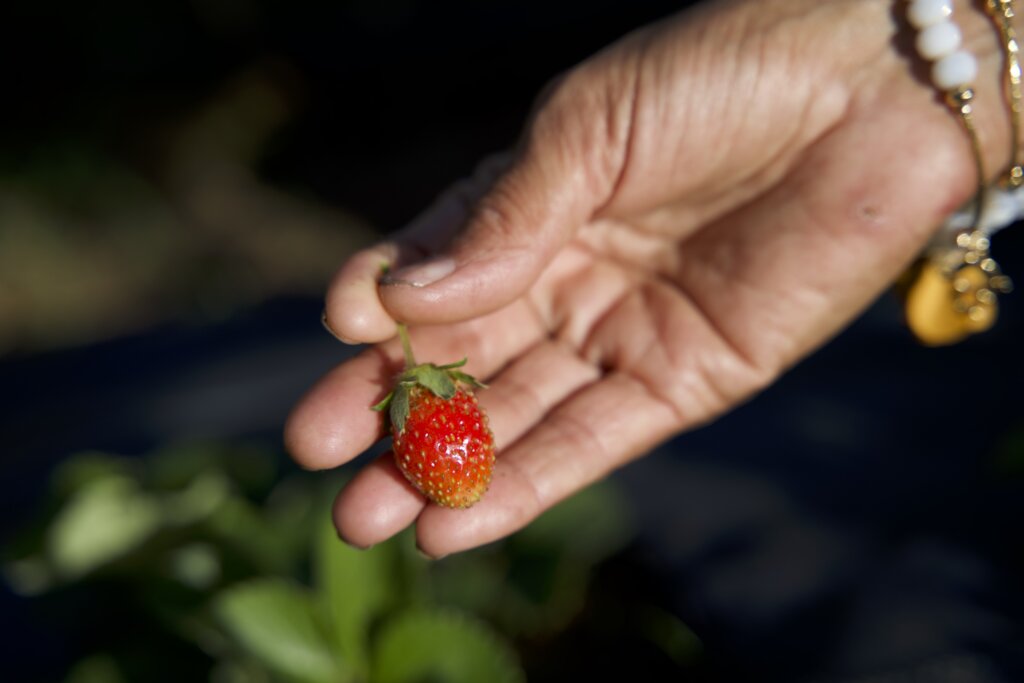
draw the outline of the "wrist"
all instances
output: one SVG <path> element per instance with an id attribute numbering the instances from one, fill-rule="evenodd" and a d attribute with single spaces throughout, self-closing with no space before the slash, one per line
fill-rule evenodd
<path id="1" fill-rule="evenodd" d="M 932 148 L 945 150 L 955 169 L 943 168 L 956 176 L 947 204 L 933 219 L 938 221 L 961 204 L 972 198 L 979 183 L 970 138 L 958 114 L 949 106 L 944 93 L 936 86 L 932 76 L 932 64 L 919 55 L 915 43 L 919 33 L 907 19 L 909 0 L 836 0 L 835 5 L 843 7 L 849 26 L 840 33 L 834 49 L 865 42 L 870 46 L 844 50 L 850 57 L 838 63 L 852 90 L 851 109 L 867 113 L 885 110 L 902 112 L 907 117 L 907 125 L 928 130 Z M 1006 171 L 1015 156 L 1012 141 L 1010 108 L 1004 91 L 1006 74 L 1005 51 L 999 31 L 981 4 L 968 0 L 953 0 L 953 19 L 962 33 L 962 48 L 977 59 L 977 75 L 971 84 L 974 95 L 972 107 L 985 176 L 982 182 L 991 183 Z M 1018 15 L 1012 22 L 1019 35 L 1024 29 L 1024 23 Z M 922 168 L 922 173 L 936 173 L 935 168 Z M 1020 10 L 1024 10 L 1024 0 L 1018 0 Z"/>
<path id="2" fill-rule="evenodd" d="M 1019 28 L 1012 0 L 991 0 L 977 10 L 965 0 L 917 0 L 906 4 L 908 23 L 914 26 L 915 44 L 915 52 L 933 61 L 930 80 L 939 93 L 945 94 L 967 137 L 975 164 L 973 180 L 976 191 L 971 208 L 948 218 L 933 239 L 925 257 L 911 273 L 906 290 L 907 323 L 923 344 L 945 345 L 993 327 L 998 311 L 997 294 L 1010 292 L 1013 286 L 990 255 L 990 233 L 1021 216 L 1019 192 L 1008 190 L 1021 184 L 1019 118 L 1021 100 L 1016 38 Z"/>
<path id="3" fill-rule="evenodd" d="M 918 32 L 907 19 L 910 0 L 770 0 L 777 5 L 773 14 L 800 18 L 807 26 L 807 39 L 800 47 L 803 53 L 832 66 L 833 73 L 819 73 L 819 78 L 833 79 L 848 84 L 852 108 L 867 112 L 896 107 L 914 116 L 926 126 L 936 122 L 940 131 L 935 145 L 956 144 L 962 148 L 964 165 L 973 173 L 973 163 L 969 140 L 958 117 L 948 106 L 932 78 L 932 65 L 918 54 L 915 44 Z M 995 22 L 984 8 L 984 0 L 953 0 L 953 19 L 962 32 L 963 48 L 977 59 L 977 76 L 972 85 L 975 95 L 974 114 L 988 183 L 1005 171 L 1013 158 L 1010 109 L 1004 92 L 1006 72 L 1005 48 Z M 1018 14 L 1011 21 L 1018 35 L 1024 39 L 1024 0 L 1014 2 Z"/>

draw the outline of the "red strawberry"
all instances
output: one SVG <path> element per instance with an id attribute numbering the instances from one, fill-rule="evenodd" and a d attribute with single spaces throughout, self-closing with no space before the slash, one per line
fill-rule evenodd
<path id="1" fill-rule="evenodd" d="M 407 367 L 398 379 L 396 388 L 372 409 L 382 411 L 388 408 L 396 463 L 407 479 L 424 495 L 437 504 L 454 508 L 466 508 L 477 502 L 489 486 L 495 460 L 495 449 L 486 414 L 478 405 L 475 396 L 463 386 L 484 386 L 472 377 L 460 371 L 466 360 L 442 366 L 415 363 L 404 326 L 400 324 L 399 332 L 406 354 Z"/>

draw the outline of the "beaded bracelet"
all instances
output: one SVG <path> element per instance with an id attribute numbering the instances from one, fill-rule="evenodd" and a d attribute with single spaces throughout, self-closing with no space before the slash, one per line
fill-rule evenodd
<path id="1" fill-rule="evenodd" d="M 906 290 L 906 309 L 908 325 L 921 342 L 935 346 L 954 343 L 971 334 L 987 330 L 994 325 L 998 311 L 997 294 L 1012 291 L 1012 283 L 989 253 L 993 233 L 1024 216 L 1024 171 L 1019 150 L 1022 105 L 1019 48 L 1011 20 L 1014 15 L 1012 0 L 987 0 L 989 13 L 999 28 L 1007 63 L 1007 94 L 1011 112 L 1013 153 L 1010 167 L 997 185 L 987 186 L 980 141 L 974 123 L 974 82 L 978 70 L 976 57 L 962 47 L 962 33 L 953 18 L 952 0 L 910 0 L 907 14 L 909 22 L 918 30 L 916 48 L 920 56 L 932 63 L 932 81 L 945 94 L 947 102 L 958 115 L 969 138 L 978 178 L 978 187 L 973 200 L 965 207 L 951 216 L 937 233 L 921 262 L 915 267 Z"/>

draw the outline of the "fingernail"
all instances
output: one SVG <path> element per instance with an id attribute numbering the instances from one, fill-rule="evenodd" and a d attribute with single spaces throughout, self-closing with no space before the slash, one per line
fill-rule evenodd
<path id="1" fill-rule="evenodd" d="M 328 322 L 326 310 L 322 312 L 321 321 L 323 328 L 333 337 L 339 341 L 349 345 L 356 345 L 358 342 L 346 338 L 336 333 L 331 327 Z"/>
<path id="2" fill-rule="evenodd" d="M 423 558 L 429 561 L 437 561 L 443 559 L 447 555 L 435 556 L 431 555 L 427 553 L 421 548 L 417 544 L 416 549 L 418 554 Z"/>
<path id="3" fill-rule="evenodd" d="M 424 287 L 439 281 L 452 273 L 455 269 L 455 261 L 448 257 L 441 257 L 407 267 L 385 274 L 381 279 L 381 284 L 390 285 L 407 285 L 417 287 Z"/>
<path id="4" fill-rule="evenodd" d="M 371 550 L 374 546 L 374 544 L 364 545 L 357 544 L 349 540 L 342 535 L 339 531 L 337 535 L 341 542 L 350 547 L 356 550 L 362 551 L 366 551 Z"/>

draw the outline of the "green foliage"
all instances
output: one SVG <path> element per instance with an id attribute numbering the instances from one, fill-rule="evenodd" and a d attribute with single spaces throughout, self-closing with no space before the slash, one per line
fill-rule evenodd
<path id="1" fill-rule="evenodd" d="M 703 650 L 703 645 L 694 632 L 677 617 L 660 608 L 645 605 L 640 611 L 640 622 L 644 631 L 643 636 L 668 656 L 681 668 L 693 665 L 698 661 Z"/>
<path id="2" fill-rule="evenodd" d="M 158 549 L 183 545 L 202 527 L 201 536 L 217 527 L 209 524 L 233 505 L 244 504 L 237 482 L 246 480 L 237 476 L 230 463 L 242 456 L 249 467 L 233 466 L 236 470 L 266 470 L 271 455 L 265 452 L 224 449 L 216 452 L 207 446 L 165 450 L 142 462 L 90 452 L 67 461 L 54 472 L 51 490 L 50 514 L 13 547 L 28 550 L 5 565 L 5 573 L 15 588 L 30 594 L 73 582 L 93 573 L 118 567 L 120 562 L 130 566 L 166 559 Z"/>
<path id="3" fill-rule="evenodd" d="M 161 525 L 159 501 L 139 487 L 138 483 L 125 476 L 113 475 L 91 481 L 75 493 L 53 521 L 48 534 L 46 554 L 57 576 L 64 580 L 75 578 L 124 554 L 152 535 Z"/>
<path id="4" fill-rule="evenodd" d="M 360 676 L 365 678 L 368 668 L 370 625 L 387 610 L 395 606 L 399 596 L 395 548 L 392 544 L 385 544 L 367 551 L 361 551 L 344 544 L 338 537 L 328 515 L 323 515 L 318 525 L 320 529 L 314 551 L 314 576 L 319 593 L 329 615 L 336 648 L 349 659 Z"/>
<path id="5" fill-rule="evenodd" d="M 229 636 L 247 654 L 263 663 L 273 672 L 286 680 L 301 683 L 342 683 L 351 679 L 350 673 L 332 649 L 325 628 L 318 620 L 313 596 L 307 590 L 284 579 L 268 578 L 244 583 L 225 590 L 213 599 L 212 611 Z"/>
<path id="6" fill-rule="evenodd" d="M 125 683 L 125 679 L 121 673 L 114 658 L 105 654 L 99 654 L 85 659 L 75 665 L 67 677 L 65 683 Z"/>
<path id="7" fill-rule="evenodd" d="M 501 547 L 483 549 L 452 558 L 436 568 L 436 589 L 442 600 L 493 620 L 509 633 L 533 636 L 549 634 L 562 630 L 583 607 L 593 568 L 623 548 L 632 536 L 632 525 L 623 502 L 611 484 L 603 482 L 589 488 L 549 510 Z"/>
<path id="8" fill-rule="evenodd" d="M 51 477 L 51 487 L 58 498 L 66 498 L 74 495 L 95 481 L 118 476 L 131 476 L 135 474 L 138 468 L 128 460 L 97 452 L 85 452 L 66 461 L 57 468 Z"/>
<path id="9" fill-rule="evenodd" d="M 378 683 L 420 683 L 424 681 L 443 681 L 447 683 L 518 683 L 525 680 L 514 652 L 504 640 L 499 638 L 484 624 L 459 613 L 439 610 L 413 610 L 397 616 L 386 625 L 376 642 L 373 654 L 372 680 Z"/>
<path id="10" fill-rule="evenodd" d="M 590 565 L 605 559 L 623 547 L 632 537 L 633 522 L 628 517 L 627 506 L 614 486 L 606 481 L 594 485 L 549 510 L 543 514 L 516 537 L 515 542 L 560 553 Z"/>
<path id="11" fill-rule="evenodd" d="M 68 460 L 55 472 L 45 517 L 9 549 L 2 569 L 12 587 L 23 594 L 80 591 L 80 599 L 111 601 L 110 633 L 67 676 L 70 683 L 119 683 L 132 678 L 139 664 L 138 643 L 117 627 L 146 631 L 147 658 L 161 651 L 167 680 L 192 680 L 198 665 L 214 683 L 365 683 L 523 681 L 525 676 L 514 647 L 517 638 L 553 637 L 582 613 L 595 567 L 625 547 L 633 527 L 613 486 L 602 483 L 555 507 L 511 539 L 434 563 L 416 553 L 411 530 L 364 552 L 340 542 L 330 520 L 331 499 L 341 483 L 335 476 L 294 472 L 282 477 L 276 455 L 257 449 L 206 444 L 166 449 L 140 460 L 90 453 Z M 642 629 L 649 641 L 681 662 L 692 654 L 693 635 L 666 614 L 655 612 Z M 181 647 L 192 661 L 186 672 Z"/>

